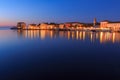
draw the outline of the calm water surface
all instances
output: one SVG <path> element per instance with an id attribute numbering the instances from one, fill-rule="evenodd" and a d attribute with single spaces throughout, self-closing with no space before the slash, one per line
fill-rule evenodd
<path id="1" fill-rule="evenodd" d="M 56 80 L 60 79 L 61 80 L 65 80 L 69 79 L 76 80 L 106 80 L 112 79 L 113 80 L 120 80 L 120 33 L 100 32 L 94 33 L 96 32 L 83 32 L 75 31 L 77 32 L 71 31 L 51 31 L 41 30 L 43 31 L 35 30 L 24 31 L 10 30 L 0 30 L 0 80 L 45 80 L 43 79 L 52 80 Z"/>

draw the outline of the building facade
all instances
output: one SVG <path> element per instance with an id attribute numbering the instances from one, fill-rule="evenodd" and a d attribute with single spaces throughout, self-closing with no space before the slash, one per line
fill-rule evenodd
<path id="1" fill-rule="evenodd" d="M 60 30 L 65 29 L 65 25 L 63 24 L 59 24 L 59 28 Z"/>
<path id="2" fill-rule="evenodd" d="M 48 29 L 47 25 L 48 27 L 48 23 L 41 23 L 39 26 L 40 29 L 43 30 L 47 30 Z"/>
<path id="3" fill-rule="evenodd" d="M 27 27 L 25 22 L 18 22 L 17 24 L 17 28 L 20 29 L 26 29 Z"/>
<path id="4" fill-rule="evenodd" d="M 28 29 L 32 29 L 30 30 L 35 29 L 39 29 L 39 27 L 35 24 L 29 24 Z"/>
<path id="5" fill-rule="evenodd" d="M 102 21 L 100 24 L 100 28 L 108 28 L 113 31 L 120 31 L 120 22 L 114 22 L 106 21 Z"/>
<path id="6" fill-rule="evenodd" d="M 50 30 L 57 28 L 56 27 L 56 25 L 54 24 L 50 24 L 46 27 Z"/>
<path id="7" fill-rule="evenodd" d="M 120 22 L 114 22 L 112 23 L 108 23 L 107 26 L 109 28 L 113 31 L 120 31 Z"/>
<path id="8" fill-rule="evenodd" d="M 110 21 L 106 20 L 101 22 L 100 23 L 100 28 L 107 28 L 107 26 L 109 22 Z"/>

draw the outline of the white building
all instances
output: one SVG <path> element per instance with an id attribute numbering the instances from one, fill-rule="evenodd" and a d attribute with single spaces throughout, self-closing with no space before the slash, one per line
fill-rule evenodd
<path id="1" fill-rule="evenodd" d="M 28 29 L 39 29 L 39 27 L 35 24 L 29 24 Z"/>
<path id="2" fill-rule="evenodd" d="M 111 22 L 113 23 L 109 23 L 108 22 L 107 27 L 114 31 L 120 31 L 120 22 Z"/>
<path id="3" fill-rule="evenodd" d="M 65 25 L 63 24 L 59 24 L 59 29 L 64 29 L 65 27 Z"/>
<path id="4" fill-rule="evenodd" d="M 46 27 L 50 30 L 57 28 L 56 27 L 56 25 L 54 24 L 50 24 Z"/>
<path id="5" fill-rule="evenodd" d="M 120 22 L 113 22 L 107 21 L 103 21 L 100 23 L 100 27 L 103 28 L 108 28 L 113 31 L 120 31 Z"/>
<path id="6" fill-rule="evenodd" d="M 26 23 L 24 22 L 18 22 L 17 24 L 17 28 L 20 29 L 26 29 Z"/>
<path id="7" fill-rule="evenodd" d="M 107 20 L 103 20 L 105 21 L 100 22 L 100 28 L 107 28 L 107 24 L 110 22 Z"/>
<path id="8" fill-rule="evenodd" d="M 41 23 L 39 26 L 39 27 L 41 30 L 45 30 L 48 29 L 48 23 Z"/>

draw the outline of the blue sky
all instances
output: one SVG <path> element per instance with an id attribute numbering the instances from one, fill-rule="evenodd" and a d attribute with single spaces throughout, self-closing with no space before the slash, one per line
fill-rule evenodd
<path id="1" fill-rule="evenodd" d="M 26 22 L 27 24 L 31 23 L 48 22 L 69 22 L 73 21 L 86 22 L 92 22 L 94 17 L 96 17 L 98 20 L 99 21 L 107 19 L 110 20 L 116 21 L 120 21 L 120 4 L 119 6 L 120 0 L 0 0 L 0 26 L 7 26 L 7 25 L 11 26 L 12 25 L 16 25 L 17 22 L 22 21 Z"/>

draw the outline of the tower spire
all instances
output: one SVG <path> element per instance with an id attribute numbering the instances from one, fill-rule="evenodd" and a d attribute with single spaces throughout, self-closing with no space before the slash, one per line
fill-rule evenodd
<path id="1" fill-rule="evenodd" d="M 97 20 L 98 19 L 94 18 L 93 25 L 95 28 L 97 21 Z"/>

